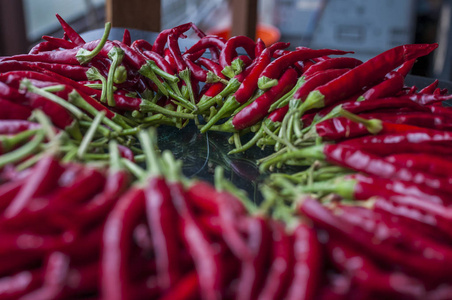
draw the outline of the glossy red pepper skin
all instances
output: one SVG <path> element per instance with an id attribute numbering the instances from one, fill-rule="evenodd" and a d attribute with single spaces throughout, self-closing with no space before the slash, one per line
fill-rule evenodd
<path id="1" fill-rule="evenodd" d="M 315 225 L 327 231 L 329 234 L 348 242 L 349 244 L 362 249 L 368 255 L 389 265 L 396 266 L 406 272 L 410 272 L 424 278 L 436 278 L 447 275 L 450 271 L 443 266 L 450 260 L 450 250 L 429 239 L 423 237 L 407 228 L 399 227 L 389 222 L 381 222 L 378 214 L 366 208 L 359 208 L 360 214 L 352 206 L 353 212 L 346 208 L 338 208 L 337 214 L 322 206 L 318 201 L 311 198 L 305 198 L 300 207 L 300 211 L 312 220 Z M 430 246 L 435 253 L 442 253 L 437 256 L 427 257 L 422 254 Z M 366 227 L 361 225 L 366 223 Z M 378 233 L 386 233 L 379 235 Z"/>
<path id="2" fill-rule="evenodd" d="M 350 112 L 357 114 L 364 112 L 378 112 L 385 111 L 389 109 L 408 109 L 412 111 L 428 112 L 431 110 L 426 107 L 420 105 L 409 99 L 402 97 L 392 97 L 388 98 L 376 99 L 373 101 L 353 101 L 342 104 L 342 108 Z"/>
<path id="3" fill-rule="evenodd" d="M 173 28 L 162 30 L 158 35 L 153 44 L 152 49 L 155 52 L 162 56 L 164 55 L 164 51 L 167 41 L 168 35 L 170 34 L 172 30 L 176 30 L 182 33 L 183 33 L 187 31 L 192 27 L 192 23 L 191 22 L 189 23 L 185 23 Z"/>
<path id="4" fill-rule="evenodd" d="M 288 234 L 285 229 L 285 225 L 281 224 L 276 221 L 270 221 L 270 225 L 272 230 L 272 250 L 271 259 L 272 263 L 270 267 L 263 287 L 259 295 L 258 299 L 283 299 L 294 276 L 294 265 L 295 261 L 294 252 L 294 241 L 293 236 Z"/>
<path id="5" fill-rule="evenodd" d="M 282 122 L 285 116 L 289 109 L 289 106 L 287 105 L 273 111 L 268 115 L 267 119 L 268 119 L 272 122 Z"/>
<path id="6" fill-rule="evenodd" d="M 347 69 L 329 69 L 322 71 L 317 72 L 312 76 L 307 78 L 306 82 L 294 93 L 293 99 L 297 99 L 300 101 L 304 101 L 312 90 L 313 90 L 319 86 L 325 84 L 343 74 L 349 70 Z"/>
<path id="7" fill-rule="evenodd" d="M 234 36 L 227 40 L 223 49 L 220 54 L 219 60 L 219 64 L 223 67 L 230 66 L 236 55 L 235 50 L 240 47 L 243 47 L 250 58 L 255 59 L 255 47 L 256 45 L 254 41 L 248 37 L 244 36 Z"/>
<path id="8" fill-rule="evenodd" d="M 236 290 L 236 299 L 256 299 L 265 281 L 265 272 L 270 253 L 271 241 L 271 233 L 266 220 L 261 217 L 249 217 L 243 219 L 238 226 L 248 235 L 247 242 L 249 248 L 252 253 L 252 258 L 243 258 L 241 261 L 241 268 Z"/>
<path id="9" fill-rule="evenodd" d="M 145 212 L 145 207 L 144 194 L 143 190 L 135 187 L 131 189 L 118 200 L 115 206 L 108 216 L 103 233 L 102 244 L 101 267 L 102 276 L 101 279 L 101 292 L 103 296 L 109 299 L 122 299 L 129 298 L 132 291 L 132 284 L 129 269 L 129 260 L 132 250 L 131 248 L 134 228 L 138 225 Z"/>
<path id="10" fill-rule="evenodd" d="M 56 47 L 62 49 L 71 49 L 77 47 L 77 44 L 74 43 L 69 41 L 62 38 L 57 38 L 50 36 L 42 36 L 42 40 L 43 39 L 52 44 Z"/>
<path id="11" fill-rule="evenodd" d="M 261 74 L 266 67 L 271 61 L 270 51 L 267 47 L 261 54 L 258 58 L 253 68 L 246 77 L 245 77 L 237 91 L 234 94 L 235 100 L 240 104 L 242 104 L 249 100 L 257 88 L 258 83 L 258 79 Z"/>
<path id="12" fill-rule="evenodd" d="M 210 49 L 214 48 L 220 50 L 218 51 L 222 51 L 225 46 L 226 42 L 226 40 L 218 36 L 210 35 L 205 35 L 207 36 L 203 37 L 189 48 L 190 49 L 187 49 L 186 53 L 192 54 L 197 52 L 203 50 L 210 48 Z"/>
<path id="13" fill-rule="evenodd" d="M 178 218 L 177 212 L 171 200 L 171 194 L 164 178 L 158 177 L 150 178 L 145 189 L 146 209 L 147 217 L 153 245 L 157 267 L 157 282 L 161 291 L 167 291 L 174 286 L 182 276 L 180 272 L 180 262 L 178 258 L 180 253 L 177 226 L 170 226 L 178 223 Z"/>
<path id="14" fill-rule="evenodd" d="M 278 58 L 268 65 L 262 73 L 260 77 L 266 77 L 272 79 L 278 79 L 288 67 L 293 65 L 299 61 L 303 61 L 320 56 L 333 54 L 340 55 L 348 53 L 349 52 L 338 50 L 322 49 L 318 50 L 306 49 L 299 50 L 293 51 L 285 55 Z"/>
<path id="15" fill-rule="evenodd" d="M 439 81 L 440 80 L 436 79 L 430 84 L 419 91 L 420 94 L 433 94 L 436 88 L 438 87 Z"/>
<path id="16" fill-rule="evenodd" d="M 57 181 L 63 170 L 58 161 L 53 156 L 46 156 L 37 163 L 32 171 L 33 175 L 21 189 L 5 210 L 3 215 L 5 219 L 13 218 L 20 214 L 34 197 L 41 196 L 46 193 L 55 188 Z"/>
<path id="17" fill-rule="evenodd" d="M 354 175 L 345 176 L 345 180 L 352 179 L 354 182 L 352 194 L 352 199 L 357 200 L 367 200 L 375 196 L 387 198 L 398 195 L 405 195 L 440 204 L 446 204 L 450 202 L 446 194 L 427 186 L 414 184 L 409 182 L 392 178 L 385 178 L 360 174 L 352 174 Z M 383 186 L 385 187 L 384 189 L 380 188 Z"/>
<path id="18" fill-rule="evenodd" d="M 0 119 L 3 120 L 26 120 L 30 117 L 32 113 L 31 109 L 27 107 L 13 102 L 6 99 L 4 99 L 0 98 L 0 108 L 1 106 L 0 115 Z"/>
<path id="19" fill-rule="evenodd" d="M 401 153 L 397 154 L 393 154 L 384 158 L 390 162 L 404 167 L 411 168 L 427 173 L 439 176 L 451 177 L 449 170 L 452 165 L 449 159 L 441 157 L 437 155 L 424 153 Z"/>
<path id="20" fill-rule="evenodd" d="M 361 61 L 355 58 L 349 57 L 336 57 L 338 58 L 333 58 L 316 63 L 311 65 L 304 71 L 302 75 L 307 79 L 314 75 L 318 72 L 333 69 L 351 69 L 363 63 Z"/>
<path id="21" fill-rule="evenodd" d="M 410 125 L 439 130 L 450 131 L 452 130 L 452 123 L 448 117 L 434 114 L 430 113 L 418 112 L 404 112 L 396 113 L 390 112 L 386 113 L 384 112 L 376 113 L 368 112 L 370 113 L 360 114 L 361 117 L 368 118 L 374 118 L 379 119 L 386 122 L 397 124 L 403 124 Z"/>
<path id="22" fill-rule="evenodd" d="M 234 116 L 232 120 L 232 124 L 236 130 L 241 130 L 247 128 L 255 124 L 264 118 L 268 113 L 268 111 L 272 103 L 277 100 L 295 86 L 297 79 L 297 72 L 293 69 L 287 69 L 280 79 L 277 85 L 271 88 L 247 106 Z"/>
<path id="23" fill-rule="evenodd" d="M 362 99 L 367 101 L 376 99 L 381 98 L 395 96 L 398 92 L 402 90 L 404 86 L 404 77 L 396 72 L 392 72 L 388 78 L 384 80 L 380 83 L 374 86 L 369 89 L 362 95 Z"/>
<path id="24" fill-rule="evenodd" d="M 168 184 L 173 203 L 179 215 L 181 235 L 184 242 L 193 259 L 195 267 L 198 275 L 201 293 L 205 299 L 217 299 L 223 289 L 224 280 L 222 270 L 221 254 L 214 250 L 211 242 L 204 229 L 197 222 L 189 205 L 187 195 L 180 183 L 174 182 L 169 182 Z"/>
<path id="25" fill-rule="evenodd" d="M 316 89 L 317 93 L 322 96 L 322 106 L 328 105 L 353 95 L 358 92 L 363 88 L 383 79 L 387 73 L 391 71 L 405 62 L 412 59 L 429 54 L 432 51 L 437 48 L 438 44 L 419 44 L 417 45 L 406 45 L 395 47 L 380 54 L 360 65 L 352 69 L 348 72 L 327 84 Z"/>
<path id="26" fill-rule="evenodd" d="M 427 289 L 421 281 L 404 273 L 395 271 L 385 271 L 374 261 L 365 254 L 331 235 L 326 245 L 326 251 L 330 259 L 337 268 L 350 276 L 352 281 L 362 290 L 368 293 L 370 297 L 374 296 L 395 297 L 424 298 Z M 394 280 L 398 282 L 397 286 L 393 285 Z"/>
<path id="27" fill-rule="evenodd" d="M 225 78 L 225 76 L 221 73 L 222 69 L 220 65 L 217 63 L 209 59 L 204 57 L 201 57 L 198 59 L 198 63 L 202 66 L 209 70 L 221 78 Z"/>
<path id="28" fill-rule="evenodd" d="M 316 299 L 321 283 L 321 271 L 323 264 L 324 257 L 322 246 L 319 241 L 315 229 L 305 224 L 298 224 L 293 233 L 294 237 L 294 273 L 289 287 L 285 299 Z"/>
<path id="29" fill-rule="evenodd" d="M 397 179 L 411 182 L 415 184 L 423 184 L 427 186 L 443 192 L 449 193 L 452 189 L 447 179 L 442 178 L 418 171 L 406 168 L 393 164 L 374 154 L 361 148 L 352 147 L 343 143 L 334 145 L 330 144 L 324 145 L 323 153 L 328 161 L 350 169 L 370 175 L 378 176 L 389 179 Z M 385 146 L 391 148 L 393 146 Z M 376 149 L 377 153 L 380 149 Z"/>
<path id="30" fill-rule="evenodd" d="M 62 28 L 67 36 L 73 43 L 77 45 L 81 45 L 85 44 L 85 42 L 83 38 L 63 19 L 60 15 L 56 14 L 56 16 L 62 27 Z"/>

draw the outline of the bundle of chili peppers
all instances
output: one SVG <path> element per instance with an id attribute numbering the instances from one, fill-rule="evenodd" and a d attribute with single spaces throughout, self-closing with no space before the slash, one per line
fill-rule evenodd
<path id="1" fill-rule="evenodd" d="M 62 38 L 46 36 L 29 53 L 0 58 L 0 249 L 0 299 L 68 299 L 72 298 L 151 299 L 450 299 L 449 265 L 452 261 L 450 201 L 451 186 L 450 166 L 452 134 L 451 109 L 442 104 L 452 96 L 435 81 L 423 89 L 406 85 L 404 80 L 418 57 L 430 54 L 437 44 L 400 45 L 364 62 L 345 55 L 351 51 L 298 47 L 290 51 L 287 42 L 270 45 L 240 35 L 227 39 L 205 34 L 191 22 L 161 31 L 153 44 L 143 40 L 132 41 L 126 29 L 122 41 L 108 40 L 110 23 L 101 39 L 87 42 L 58 15 L 64 34 Z M 233 154 L 257 147 L 274 146 L 274 153 L 258 161 L 262 172 L 274 171 L 262 187 L 263 202 L 257 205 L 225 179 L 218 168 L 214 184 L 183 177 L 180 164 L 169 152 L 158 153 L 154 134 L 146 129 L 166 124 L 180 129 L 193 121 L 202 133 L 211 130 L 232 133 Z M 191 29 L 198 38 L 192 47 L 180 50 L 179 42 Z"/>

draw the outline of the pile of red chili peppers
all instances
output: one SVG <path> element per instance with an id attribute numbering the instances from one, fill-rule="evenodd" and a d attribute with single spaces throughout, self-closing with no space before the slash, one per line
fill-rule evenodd
<path id="1" fill-rule="evenodd" d="M 132 39 L 126 29 L 122 41 L 109 40 L 110 23 L 101 39 L 87 42 L 58 15 L 65 36 L 61 38 L 47 36 L 27 54 L 0 57 L 0 299 L 426 299 L 450 299 L 452 288 L 450 280 L 452 260 L 451 211 L 452 110 L 442 104 L 452 96 L 435 81 L 422 89 L 404 83 L 417 58 L 433 52 L 437 44 L 401 45 L 364 62 L 349 56 L 350 51 L 299 47 L 288 51 L 290 44 L 279 42 L 269 46 L 240 35 L 227 39 L 205 34 L 191 22 L 161 32 L 153 43 Z M 264 201 L 257 205 L 225 179 L 221 168 L 216 169 L 215 184 L 183 177 L 180 164 L 169 151 L 159 152 L 154 128 L 161 125 L 181 128 L 193 121 L 202 133 L 211 130 L 231 133 L 232 154 L 255 147 L 274 147 L 274 153 L 257 161 L 263 173 L 272 171 L 261 188 Z M 178 42 L 191 31 L 199 38 L 193 46 L 182 51 Z"/>

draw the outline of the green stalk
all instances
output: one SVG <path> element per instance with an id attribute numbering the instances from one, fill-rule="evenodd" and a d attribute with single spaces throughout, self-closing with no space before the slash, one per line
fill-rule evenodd
<path id="1" fill-rule="evenodd" d="M 38 130 L 32 140 L 23 146 L 13 151 L 7 153 L 0 156 L 0 168 L 1 168 L 8 164 L 16 162 L 32 154 L 36 150 L 38 149 L 40 145 L 43 141 L 45 137 L 45 132 L 42 130 Z"/>
<path id="2" fill-rule="evenodd" d="M 116 140 L 111 140 L 108 145 L 109 146 L 109 150 L 110 166 L 109 165 L 110 172 L 115 172 L 123 169 L 123 166 L 121 162 L 121 158 L 120 153 L 118 148 L 118 144 Z"/>
<path id="3" fill-rule="evenodd" d="M 83 157 L 89 146 L 105 115 L 105 112 L 102 111 L 97 114 L 88 130 L 83 139 L 81 143 L 77 152 L 77 156 L 79 159 L 83 159 Z"/>
<path id="4" fill-rule="evenodd" d="M 86 73 L 88 80 L 100 80 L 101 82 L 101 88 L 102 92 L 101 95 L 100 102 L 105 103 L 106 103 L 107 95 L 106 96 L 107 88 L 107 80 L 100 72 L 96 67 L 91 67 Z M 93 87 L 91 84 L 90 87 Z"/>
<path id="5" fill-rule="evenodd" d="M 111 28 L 111 24 L 112 23 L 109 22 L 105 23 L 105 29 L 102 37 L 100 40 L 98 45 L 91 51 L 82 48 L 77 52 L 76 57 L 79 62 L 83 65 L 83 64 L 87 63 L 99 53 L 107 42 L 108 38 Z"/>
<path id="6" fill-rule="evenodd" d="M 120 65 L 122 61 L 124 56 L 124 52 L 121 48 L 117 47 L 113 47 L 108 53 L 108 57 L 112 60 L 109 70 L 107 78 L 107 88 L 106 92 L 107 102 L 108 106 L 112 107 L 116 106 L 116 105 L 113 93 L 114 79 L 116 68 Z"/>
<path id="7" fill-rule="evenodd" d="M 153 70 L 153 69 L 148 60 L 147 63 L 140 68 L 139 73 L 144 76 L 150 79 L 157 85 L 159 92 L 166 96 L 169 96 L 169 92 L 168 90 L 163 84 L 157 76 Z"/>
<path id="8" fill-rule="evenodd" d="M 57 96 L 49 92 L 47 92 L 37 87 L 33 86 L 33 85 L 30 80 L 29 80 L 25 78 L 21 82 L 21 88 L 23 88 L 29 91 L 29 92 L 37 94 L 46 98 L 58 104 L 67 110 L 72 114 L 79 120 L 86 119 L 90 120 L 83 112 L 82 110 L 68 102 L 64 99 Z"/>
<path id="9" fill-rule="evenodd" d="M 312 158 L 322 160 L 326 159 L 323 153 L 323 144 L 318 146 L 314 146 L 293 151 L 281 154 L 265 160 L 261 162 L 260 168 L 261 172 L 265 172 L 269 167 L 289 160 L 296 159 Z"/>
<path id="10" fill-rule="evenodd" d="M 145 155 L 147 169 L 149 174 L 152 176 L 161 176 L 161 170 L 160 161 L 157 154 L 157 132 L 155 128 L 150 128 L 149 130 L 140 132 L 138 136 Z"/>
<path id="11" fill-rule="evenodd" d="M 170 74 L 164 71 L 160 68 L 157 65 L 154 61 L 150 60 L 147 61 L 154 73 L 163 78 L 167 81 L 171 83 L 177 83 L 179 82 L 179 78 L 177 76 L 173 75 Z"/>
<path id="12" fill-rule="evenodd" d="M 34 110 L 32 116 L 40 123 L 42 128 L 45 132 L 48 140 L 50 141 L 55 139 L 56 135 L 56 131 L 48 117 L 40 110 Z"/>
<path id="13" fill-rule="evenodd" d="M 160 114 L 178 118 L 185 119 L 194 119 L 196 116 L 193 114 L 189 114 L 181 112 L 174 111 L 166 109 L 159 105 L 146 100 L 142 100 L 142 103 L 140 107 L 140 111 L 145 113 L 150 112 L 155 112 Z"/>
<path id="14" fill-rule="evenodd" d="M 90 115 L 95 116 L 100 112 L 90 104 L 75 90 L 73 90 L 69 95 L 69 102 L 89 113 Z M 119 132 L 123 130 L 122 126 L 119 125 L 113 121 L 107 118 L 103 118 L 102 120 L 105 125 L 109 127 L 115 131 Z"/>
<path id="15" fill-rule="evenodd" d="M 189 94 L 189 98 L 192 104 L 195 105 L 195 98 L 194 93 L 191 82 L 191 73 L 189 69 L 188 68 L 184 70 L 179 72 L 179 76 L 184 82 Z"/>

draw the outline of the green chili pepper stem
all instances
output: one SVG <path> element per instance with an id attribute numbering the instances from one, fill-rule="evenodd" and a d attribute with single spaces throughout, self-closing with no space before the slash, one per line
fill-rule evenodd
<path id="1" fill-rule="evenodd" d="M 86 73 L 87 78 L 90 80 L 100 80 L 101 82 L 101 88 L 102 92 L 101 95 L 100 102 L 105 103 L 106 103 L 107 96 L 106 91 L 107 93 L 107 80 L 100 72 L 96 67 L 91 67 Z M 92 85 L 89 86 L 92 87 Z"/>
<path id="2" fill-rule="evenodd" d="M 56 85 L 44 87 L 41 89 L 47 92 L 53 93 L 56 92 L 63 91 L 66 87 L 66 86 L 62 84 L 60 85 Z"/>
<path id="3" fill-rule="evenodd" d="M 33 93 L 37 94 L 46 98 L 58 104 L 67 110 L 72 114 L 78 119 L 80 120 L 84 118 L 85 114 L 78 108 L 70 103 L 69 103 L 64 99 L 57 96 L 51 93 L 34 86 L 33 85 L 29 79 L 26 78 L 21 81 L 21 88 L 24 88 L 30 92 Z"/>
<path id="4" fill-rule="evenodd" d="M 82 48 L 77 52 L 76 57 L 79 62 L 83 65 L 83 64 L 87 63 L 99 53 L 107 42 L 108 38 L 111 28 L 111 23 L 106 21 L 105 25 L 105 29 L 103 35 L 98 44 L 92 51 L 87 50 Z"/>
<path id="5" fill-rule="evenodd" d="M 142 103 L 140 107 L 140 111 L 145 113 L 150 112 L 156 112 L 165 115 L 178 118 L 187 119 L 194 119 L 196 116 L 193 114 L 189 114 L 181 112 L 173 111 L 166 109 L 159 105 L 146 100 L 142 100 Z"/>
<path id="6" fill-rule="evenodd" d="M 323 153 L 323 144 L 318 146 L 314 146 L 307 148 L 300 149 L 298 150 L 285 153 L 272 157 L 261 162 L 260 168 L 261 172 L 265 172 L 269 167 L 278 163 L 293 159 L 311 158 L 324 160 L 325 156 Z"/>
<path id="7" fill-rule="evenodd" d="M 223 105 L 217 113 L 200 129 L 201 133 L 205 133 L 208 130 L 222 118 L 225 117 L 230 116 L 229 112 L 230 113 L 235 110 L 239 105 L 240 107 L 240 103 L 237 102 L 235 97 L 232 96 L 227 98 Z"/>
<path id="8" fill-rule="evenodd" d="M 297 82 L 295 86 L 288 92 L 270 106 L 269 112 L 271 112 L 277 109 L 289 104 L 289 103 L 296 92 L 305 82 L 304 78 L 302 77 L 300 77 Z M 298 99 L 296 100 L 299 102 L 300 102 Z"/>
<path id="9" fill-rule="evenodd" d="M 123 59 L 124 55 L 124 51 L 121 48 L 117 47 L 113 47 L 108 53 L 108 57 L 112 60 L 110 66 L 107 78 L 106 94 L 108 106 L 112 107 L 116 106 L 116 105 L 113 93 L 114 77 L 116 69 L 121 63 Z"/>
<path id="10" fill-rule="evenodd" d="M 12 149 L 17 145 L 22 143 L 26 141 L 31 137 L 37 134 L 37 132 L 42 130 L 44 129 L 31 129 L 29 130 L 23 131 L 13 136 L 4 136 L 6 137 L 1 136 L 0 138 L 0 142 L 2 150 L 2 151 L 6 152 L 11 150 Z"/>
<path id="11" fill-rule="evenodd" d="M 259 210 L 257 206 L 248 198 L 245 191 L 239 189 L 235 186 L 228 180 L 224 178 L 224 168 L 218 165 L 215 169 L 215 173 L 214 178 L 215 188 L 220 191 L 226 191 L 234 196 L 240 200 L 250 214 L 256 214 Z"/>
<path id="12" fill-rule="evenodd" d="M 163 151 L 163 152 L 161 157 L 164 164 L 165 164 L 165 168 L 162 169 L 166 178 L 170 181 L 174 182 L 178 182 L 183 181 L 183 177 L 181 172 L 182 162 L 175 159 L 171 151 L 167 150 Z"/>
<path id="13" fill-rule="evenodd" d="M 123 158 L 122 157 L 121 162 L 132 174 L 139 179 L 147 178 L 146 177 L 146 171 L 144 170 L 136 164 L 129 160 L 130 159 Z"/>
<path id="14" fill-rule="evenodd" d="M 83 139 L 79 147 L 77 152 L 77 156 L 79 159 L 83 159 L 83 157 L 88 148 L 88 147 L 92 140 L 106 113 L 102 111 L 97 114 L 88 130 Z"/>
<path id="15" fill-rule="evenodd" d="M 113 77 L 113 83 L 117 84 L 121 84 L 127 81 L 127 70 L 125 66 L 123 65 L 118 65 L 115 69 Z"/>
<path id="16" fill-rule="evenodd" d="M 195 99 L 194 92 L 192 87 L 191 78 L 191 73 L 189 69 L 188 68 L 184 70 L 179 72 L 179 76 L 185 83 L 185 87 L 186 85 L 189 94 L 189 98 L 192 104 L 195 105 Z"/>
<path id="17" fill-rule="evenodd" d="M 123 165 L 122 165 L 120 153 L 118 148 L 118 144 L 116 140 L 111 140 L 108 145 L 109 150 L 110 166 L 110 172 L 115 172 L 123 169 Z"/>
<path id="18" fill-rule="evenodd" d="M 167 81 L 174 84 L 179 82 L 179 78 L 164 71 L 160 68 L 157 65 L 154 61 L 150 60 L 147 61 L 147 62 L 150 66 L 154 72 L 154 73 L 163 78 Z"/>
<path id="19" fill-rule="evenodd" d="M 28 156 L 38 149 L 38 148 L 43 141 L 45 137 L 45 132 L 42 130 L 38 130 L 32 140 L 21 147 L 17 149 L 7 153 L 0 156 L 0 168 L 1 168 L 8 164 L 17 162 L 18 161 Z"/>
<path id="20" fill-rule="evenodd" d="M 48 140 L 54 140 L 56 136 L 56 132 L 54 127 L 52 126 L 51 122 L 47 116 L 40 110 L 34 110 L 32 114 L 32 118 L 34 118 L 40 123 L 42 128 L 45 132 Z"/>
<path id="21" fill-rule="evenodd" d="M 276 79 L 272 79 L 265 76 L 258 78 L 258 88 L 262 90 L 266 90 L 272 87 L 277 85 L 278 84 L 278 80 Z"/>
<path id="22" fill-rule="evenodd" d="M 148 62 L 141 67 L 139 71 L 140 74 L 148 78 L 157 85 L 159 92 L 166 96 L 169 96 L 169 92 L 157 76 L 153 70 L 151 65 L 148 60 Z"/>
<path id="23" fill-rule="evenodd" d="M 341 108 L 339 114 L 344 117 L 354 122 L 360 123 L 364 125 L 368 131 L 372 134 L 378 134 L 383 129 L 383 125 L 381 120 L 375 119 L 366 119 L 361 117 L 346 110 L 342 109 Z"/>
<path id="24" fill-rule="evenodd" d="M 69 99 L 68 97 L 69 102 L 89 113 L 90 115 L 95 116 L 99 113 L 99 111 L 86 101 L 77 91 L 73 90 L 73 91 L 69 93 Z M 115 131 L 119 132 L 123 130 L 123 128 L 119 125 L 113 121 L 107 118 L 103 118 L 102 120 L 105 125 L 109 127 Z"/>
<path id="25" fill-rule="evenodd" d="M 141 145 L 143 149 L 146 160 L 146 165 L 148 173 L 152 176 L 158 176 L 162 174 L 162 168 L 160 165 L 160 161 L 158 157 L 157 151 L 157 132 L 155 128 L 151 128 L 146 131 L 141 131 L 138 135 Z"/>

